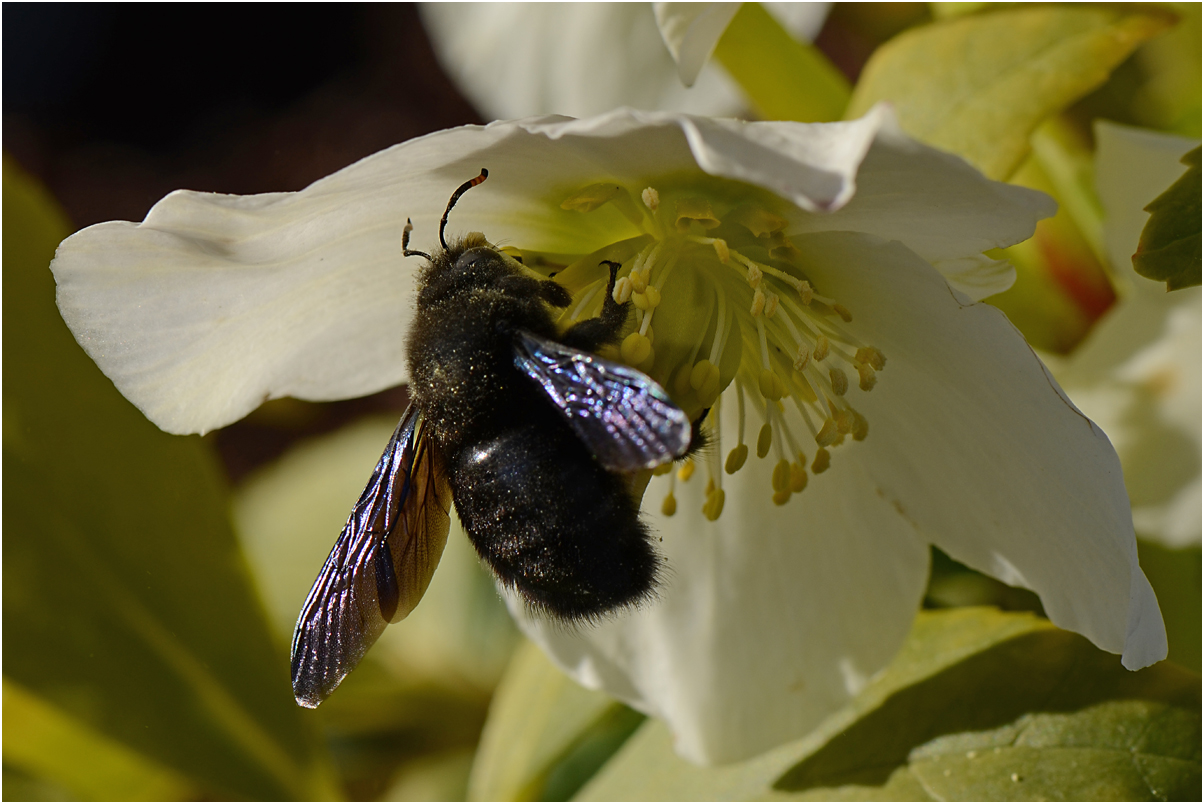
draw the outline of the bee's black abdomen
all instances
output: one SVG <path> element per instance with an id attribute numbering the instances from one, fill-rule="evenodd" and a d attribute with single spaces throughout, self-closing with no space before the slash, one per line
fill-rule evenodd
<path id="1" fill-rule="evenodd" d="M 564 620 L 590 620 L 652 596 L 660 565 L 646 526 L 639 520 L 638 509 L 620 477 L 604 471 L 567 427 L 555 420 L 521 425 L 467 448 L 455 457 L 455 469 L 449 473 L 457 512 L 475 546 L 504 584 L 517 590 L 533 609 Z"/>

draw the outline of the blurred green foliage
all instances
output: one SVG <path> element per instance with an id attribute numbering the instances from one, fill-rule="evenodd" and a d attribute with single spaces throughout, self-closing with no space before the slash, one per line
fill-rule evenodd
<path id="1" fill-rule="evenodd" d="M 70 232 L 63 215 L 32 180 L 6 161 L 4 167 L 4 585 L 4 675 L 19 686 L 24 715 L 43 729 L 75 733 L 78 743 L 95 748 L 74 758 L 75 774 L 50 780 L 80 796 L 122 799 L 156 788 L 153 781 L 187 786 L 190 797 L 273 798 L 328 798 L 337 795 L 324 750 L 291 699 L 286 657 L 272 638 L 226 514 L 227 494 L 218 466 L 202 439 L 173 437 L 158 430 L 127 402 L 76 344 L 54 305 L 54 281 L 47 267 L 58 242 Z M 115 774 L 107 791 L 74 787 L 88 762 L 100 769 L 116 750 L 145 755 L 145 763 L 129 763 L 130 774 Z M 6 739 L 5 763 L 30 771 L 50 771 L 7 749 L 24 739 Z"/>
<path id="2" fill-rule="evenodd" d="M 1044 5 L 990 10 L 908 30 L 879 48 L 866 66 L 845 116 L 861 117 L 875 102 L 891 101 L 905 131 L 929 144 L 958 154 L 991 178 L 1005 180 L 1017 169 L 1029 151 L 1029 136 L 1042 121 L 1105 82 L 1111 71 L 1140 44 L 1171 25 L 1174 17 L 1155 11 L 1131 11 L 1123 7 L 1102 7 Z"/>
<path id="3" fill-rule="evenodd" d="M 814 45 L 796 40 L 758 3 L 744 3 L 717 44 L 714 56 L 745 90 L 752 104 L 765 119 L 823 122 L 841 119 L 849 100 L 850 88 L 848 81 Z"/>

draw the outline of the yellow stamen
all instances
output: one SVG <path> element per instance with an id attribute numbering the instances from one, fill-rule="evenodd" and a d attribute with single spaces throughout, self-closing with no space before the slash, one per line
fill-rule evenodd
<path id="1" fill-rule="evenodd" d="M 767 421 L 762 427 L 759 433 L 757 441 L 757 454 L 758 458 L 764 458 L 768 454 L 772 444 L 772 438 L 773 434 L 771 426 Z"/>
<path id="2" fill-rule="evenodd" d="M 819 432 L 815 437 L 816 443 L 822 447 L 831 445 L 839 435 L 838 425 L 833 418 L 827 418 L 824 422 Z"/>
<path id="3" fill-rule="evenodd" d="M 830 454 L 826 448 L 821 447 L 817 452 L 815 458 L 812 463 L 811 469 L 814 474 L 820 474 L 829 468 L 830 464 Z"/>
<path id="4" fill-rule="evenodd" d="M 783 458 L 778 461 L 775 465 L 772 474 L 772 486 L 775 491 L 788 491 L 790 487 L 791 474 L 790 465 L 788 461 Z"/>
<path id="5" fill-rule="evenodd" d="M 743 466 L 749 453 L 748 448 L 746 444 L 741 443 L 731 450 L 727 458 L 725 464 L 725 471 L 729 474 L 733 474 Z"/>
<path id="6" fill-rule="evenodd" d="M 771 369 L 766 368 L 762 370 L 759 376 L 759 389 L 764 397 L 768 400 L 776 401 L 782 399 L 786 391 L 785 386 L 780 377 Z"/>
<path id="7" fill-rule="evenodd" d="M 864 363 L 868 365 L 877 371 L 882 371 L 885 366 L 885 357 L 881 351 L 872 347 L 863 347 L 857 349 L 855 356 L 856 361 Z"/>
<path id="8" fill-rule="evenodd" d="M 844 396 L 848 389 L 848 381 L 847 376 L 843 370 L 833 366 L 829 371 L 831 386 L 834 394 L 838 396 Z"/>
<path id="9" fill-rule="evenodd" d="M 877 379 L 874 369 L 869 365 L 865 363 L 860 363 L 856 366 L 859 376 L 859 388 L 863 391 L 869 392 L 876 385 Z"/>
<path id="10" fill-rule="evenodd" d="M 827 337 L 820 334 L 813 354 L 815 361 L 822 361 L 826 359 L 829 353 L 830 347 L 830 343 Z"/>
<path id="11" fill-rule="evenodd" d="M 790 464 L 790 488 L 793 493 L 801 493 L 805 488 L 808 481 L 808 477 L 805 466 L 806 460 L 804 454 L 799 452 L 797 456 L 797 461 Z"/>
<path id="12" fill-rule="evenodd" d="M 650 338 L 638 332 L 632 332 L 623 340 L 620 350 L 623 359 L 628 365 L 637 366 L 645 362 L 652 350 Z"/>
<path id="13" fill-rule="evenodd" d="M 721 514 L 724 506 L 725 498 L 725 493 L 723 489 L 713 489 L 707 494 L 702 511 L 705 517 L 710 521 L 716 521 Z"/>
<path id="14" fill-rule="evenodd" d="M 695 469 L 695 464 L 692 458 L 685 461 L 678 470 L 677 477 L 680 481 L 685 482 L 689 481 L 693 474 Z"/>

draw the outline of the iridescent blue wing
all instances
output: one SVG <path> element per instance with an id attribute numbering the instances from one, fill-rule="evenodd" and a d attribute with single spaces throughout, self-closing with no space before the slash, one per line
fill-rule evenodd
<path id="1" fill-rule="evenodd" d="M 367 485 L 324 564 L 302 608 L 293 634 L 291 668 L 295 698 L 300 705 L 312 708 L 322 702 L 355 667 L 388 624 L 404 618 L 423 596 L 446 543 L 451 495 L 443 470 L 425 438 L 421 411 L 411 403 L 389 441 Z"/>
<path id="2" fill-rule="evenodd" d="M 636 369 L 526 332 L 519 332 L 516 345 L 515 365 L 540 385 L 549 400 L 565 418 L 602 465 L 609 471 L 630 472 L 654 467 L 683 456 L 690 446 L 692 433 L 690 420 L 654 380 Z"/>

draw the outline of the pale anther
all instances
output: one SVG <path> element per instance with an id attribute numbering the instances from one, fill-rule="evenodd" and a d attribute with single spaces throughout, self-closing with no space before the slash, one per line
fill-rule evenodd
<path id="1" fill-rule="evenodd" d="M 633 290 L 633 285 L 631 281 L 628 277 L 622 277 L 616 282 L 613 294 L 614 299 L 618 304 L 623 304 L 630 300 Z"/>
<path id="2" fill-rule="evenodd" d="M 763 273 L 759 267 L 755 264 L 750 262 L 747 265 L 747 275 L 750 286 L 758 289 L 763 278 Z"/>
<path id="3" fill-rule="evenodd" d="M 654 187 L 646 187 L 641 194 L 641 198 L 646 207 L 655 213 L 659 207 L 659 193 Z"/>
<path id="4" fill-rule="evenodd" d="M 821 334 L 817 340 L 816 346 L 813 354 L 815 361 L 822 361 L 826 359 L 829 353 L 830 347 L 830 343 L 827 337 Z"/>
<path id="5" fill-rule="evenodd" d="M 753 298 L 750 311 L 750 314 L 755 318 L 762 314 L 766 300 L 764 293 L 758 288 L 755 292 Z"/>
<path id="6" fill-rule="evenodd" d="M 834 366 L 829 371 L 830 380 L 833 392 L 838 396 L 844 396 L 848 389 L 848 381 L 847 376 L 843 370 Z"/>
<path id="7" fill-rule="evenodd" d="M 811 303 L 813 296 L 813 289 L 809 282 L 804 280 L 800 282 L 798 289 L 802 301 L 804 305 L 808 305 Z"/>

